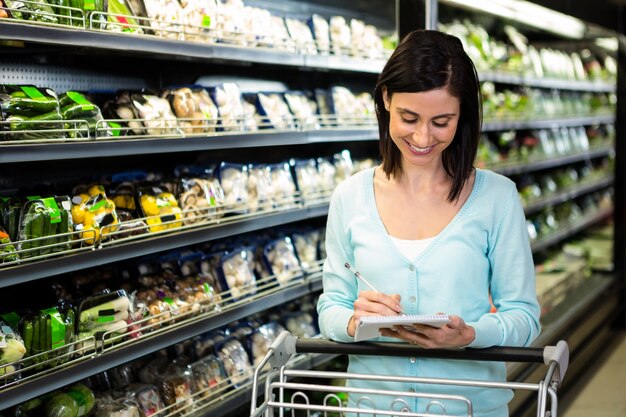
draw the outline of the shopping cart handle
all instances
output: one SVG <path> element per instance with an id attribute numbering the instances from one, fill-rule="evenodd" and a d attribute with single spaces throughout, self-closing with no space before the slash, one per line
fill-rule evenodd
<path id="1" fill-rule="evenodd" d="M 363 355 L 433 358 L 460 360 L 467 360 L 511 362 L 543 363 L 549 360 L 550 355 L 544 356 L 544 348 L 524 347 L 493 347 L 481 349 L 427 349 L 404 343 L 382 342 L 341 343 L 325 339 L 296 338 L 295 347 L 295 353 L 317 353 Z M 557 345 L 554 349 L 560 351 Z"/>

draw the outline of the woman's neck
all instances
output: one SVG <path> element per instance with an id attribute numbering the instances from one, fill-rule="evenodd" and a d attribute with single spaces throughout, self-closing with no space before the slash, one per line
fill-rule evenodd
<path id="1" fill-rule="evenodd" d="M 444 191 L 447 193 L 451 184 L 451 180 L 444 168 L 442 163 L 436 165 L 422 166 L 403 164 L 402 171 L 402 175 L 396 178 L 392 178 L 400 187 L 408 191 L 421 193 L 437 191 L 438 192 Z"/>

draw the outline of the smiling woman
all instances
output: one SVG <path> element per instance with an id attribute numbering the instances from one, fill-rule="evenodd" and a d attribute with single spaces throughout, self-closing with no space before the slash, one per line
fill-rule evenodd
<path id="1" fill-rule="evenodd" d="M 487 347 L 496 345 L 528 346 L 539 333 L 539 310 L 535 290 L 534 269 L 522 206 L 514 183 L 499 174 L 473 168 L 481 127 L 481 100 L 475 68 L 456 37 L 433 31 L 417 31 L 408 35 L 394 52 L 380 75 L 375 92 L 382 165 L 356 174 L 337 187 L 331 200 L 326 229 L 326 259 L 323 272 L 324 291 L 318 302 L 320 328 L 325 337 L 344 342 L 353 342 L 357 323 L 365 316 L 447 313 L 451 322 L 439 328 L 416 324 L 412 328 L 398 327 L 382 330 L 380 340 L 412 343 L 427 348 Z M 365 357 L 357 355 L 349 357 L 350 373 L 506 381 L 505 364 L 467 361 L 445 361 L 432 359 Z M 469 387 L 431 386 L 428 391 L 435 394 L 456 394 L 470 398 L 477 417 L 503 417 L 508 415 L 507 404 L 513 396 L 509 390 L 489 391 Z M 351 387 L 421 393 L 426 388 L 412 383 L 349 380 Z M 367 277 L 377 291 L 364 287 L 344 266 L 346 261 Z M 427 400 L 408 396 L 405 400 L 413 411 L 425 412 Z M 457 404 L 443 401 L 448 415 L 464 414 Z M 370 399 L 378 409 L 391 409 L 383 397 Z M 354 407 L 362 399 L 351 395 L 349 404 Z M 491 314 L 490 295 L 498 311 Z"/>

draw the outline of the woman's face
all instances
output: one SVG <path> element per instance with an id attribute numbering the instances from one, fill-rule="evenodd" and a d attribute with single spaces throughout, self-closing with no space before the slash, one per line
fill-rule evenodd
<path id="1" fill-rule="evenodd" d="M 446 88 L 441 88 L 423 92 L 413 93 L 395 93 L 389 98 L 385 89 L 383 95 L 385 107 L 390 114 L 389 132 L 392 139 L 403 155 L 403 167 L 408 165 L 425 166 L 441 164 L 442 159 L 441 154 L 451 143 L 455 135 L 460 115 L 460 100 L 449 93 Z"/>

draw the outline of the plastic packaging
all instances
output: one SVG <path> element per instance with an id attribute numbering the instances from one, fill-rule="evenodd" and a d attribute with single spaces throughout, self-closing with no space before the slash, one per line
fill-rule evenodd
<path id="1" fill-rule="evenodd" d="M 137 120 L 140 116 L 139 111 L 135 105 L 131 96 L 131 92 L 124 91 L 117 94 L 116 98 L 106 101 L 102 108 L 103 116 L 107 119 L 114 119 L 119 121 L 112 122 L 108 122 L 112 135 L 117 136 L 144 135 L 146 133 L 143 122 Z M 96 134 L 100 136 L 103 134 L 99 129 Z M 104 136 L 109 135 L 105 131 Z"/>
<path id="2" fill-rule="evenodd" d="M 283 163 L 270 164 L 268 167 L 270 172 L 271 181 L 270 192 L 270 198 L 273 200 L 275 207 L 284 208 L 294 206 L 296 202 L 296 187 L 290 168 L 288 161 Z"/>
<path id="3" fill-rule="evenodd" d="M 311 30 L 306 23 L 297 19 L 290 18 L 286 18 L 285 22 L 291 38 L 300 48 L 301 53 L 312 55 L 317 55 L 317 50 L 316 45 Z"/>
<path id="4" fill-rule="evenodd" d="M 24 251 L 19 255 L 23 258 L 48 254 L 54 252 L 65 250 L 69 248 L 70 237 L 67 233 L 71 232 L 73 226 L 70 212 L 71 208 L 67 197 L 32 199 L 24 204 L 21 210 L 19 225 L 19 238 L 18 250 Z M 49 236 L 56 236 L 46 239 L 40 239 Z M 65 234 L 60 236 L 57 234 Z"/>
<path id="5" fill-rule="evenodd" d="M 112 132 L 105 123 L 101 112 L 98 106 L 97 106 L 82 93 L 75 91 L 68 91 L 59 96 L 59 103 L 61 115 L 63 120 L 83 120 L 87 122 L 89 130 L 95 136 L 96 127 L 103 128 L 104 132 L 101 136 L 112 136 Z M 76 137 L 76 133 L 70 130 L 69 137 Z M 81 125 L 71 126 L 73 125 L 66 125 L 67 128 L 79 127 L 80 129 Z"/>
<path id="6" fill-rule="evenodd" d="M 146 129 L 146 133 L 151 136 L 179 136 L 183 134 L 182 130 L 178 126 L 176 118 L 167 100 L 154 95 L 144 94 L 131 94 L 132 102 L 138 112 L 139 118 L 144 120 L 143 123 Z"/>
<path id="7" fill-rule="evenodd" d="M 193 90 L 187 87 L 177 89 L 167 90 L 162 93 L 162 97 L 167 99 L 176 117 L 184 120 L 179 120 L 179 124 L 185 134 L 197 134 L 214 132 L 216 129 L 218 114 L 217 108 L 206 91 L 202 89 Z"/>
<path id="8" fill-rule="evenodd" d="M 309 21 L 309 25 L 313 32 L 317 48 L 320 54 L 327 55 L 330 53 L 330 29 L 328 21 L 320 15 L 315 14 L 314 13 Z"/>
<path id="9" fill-rule="evenodd" d="M 0 129 L 15 133 L 2 137 L 11 140 L 32 140 L 64 137 L 63 133 L 50 133 L 45 130 L 64 128 L 61 123 L 50 123 L 50 121 L 59 121 L 63 118 L 60 113 L 58 95 L 50 88 L 39 88 L 33 85 L 0 85 L 0 120 L 10 123 L 0 125 Z"/>
<path id="10" fill-rule="evenodd" d="M 315 322 L 313 317 L 311 313 L 305 312 L 297 312 L 285 316 L 284 321 L 286 327 L 289 332 L 293 335 L 299 337 L 312 337 L 317 336 L 318 332 L 315 326 Z"/>
<path id="11" fill-rule="evenodd" d="M 265 210 L 272 209 L 273 203 L 271 196 L 271 173 L 269 168 L 267 165 L 259 164 L 250 164 L 248 167 L 248 171 L 247 188 L 249 197 L 248 206 L 251 211 Z"/>
<path id="12" fill-rule="evenodd" d="M 195 392 L 200 393 L 199 397 L 203 399 L 210 399 L 219 394 L 219 389 L 224 387 L 227 377 L 220 361 L 216 356 L 211 354 L 204 357 L 200 360 L 191 364 L 190 365 L 194 378 L 195 388 Z"/>
<path id="13" fill-rule="evenodd" d="M 91 244 L 105 238 L 108 234 L 116 232 L 120 221 L 116 209 L 114 201 L 108 198 L 102 185 L 94 185 L 82 188 L 78 187 L 73 190 L 75 194 L 72 198 L 72 203 L 71 216 L 75 226 L 75 230 L 81 232 L 80 236 L 87 244 Z"/>
<path id="14" fill-rule="evenodd" d="M 345 150 L 339 153 L 338 153 L 333 156 L 333 161 L 336 169 L 335 178 L 335 183 L 338 184 L 351 176 L 354 172 L 354 168 L 351 156 L 349 150 Z"/>
<path id="15" fill-rule="evenodd" d="M 210 179 L 196 178 L 183 178 L 179 180 L 178 189 L 178 198 L 182 212 L 184 224 L 188 225 L 206 222 L 214 219 L 220 217 L 222 212 L 225 198 L 221 185 L 216 181 Z"/>
<path id="16" fill-rule="evenodd" d="M 269 121 L 268 127 L 281 130 L 295 128 L 293 117 L 289 109 L 289 107 L 282 96 L 277 93 L 257 93 L 257 108 L 259 109 L 259 113 Z"/>
<path id="17" fill-rule="evenodd" d="M 296 278 L 302 276 L 302 268 L 297 258 L 295 249 L 290 237 L 286 237 L 274 240 L 265 245 L 263 251 L 264 257 L 268 270 L 275 276 L 277 281 L 280 285 L 284 285 Z"/>
<path id="18" fill-rule="evenodd" d="M 218 177 L 222 188 L 224 192 L 224 196 L 225 210 L 230 213 L 245 213 L 250 200 L 247 183 L 248 179 L 248 168 L 244 165 L 222 162 L 219 167 L 218 172 Z"/>
<path id="19" fill-rule="evenodd" d="M 140 413 L 138 404 L 135 401 L 127 399 L 113 399 L 103 398 L 96 401 L 95 414 L 96 417 L 142 417 Z"/>
<path id="20" fill-rule="evenodd" d="M 254 370 L 250 362 L 249 357 L 241 343 L 236 338 L 228 338 L 216 346 L 216 353 L 221 360 L 227 375 L 230 379 L 231 384 L 237 387 L 252 377 Z"/>
<path id="21" fill-rule="evenodd" d="M 8 233 L 7 233 L 3 227 L 0 227 L 0 264 L 19 260 L 20 258 L 16 251 L 15 245 L 12 243 Z"/>
<path id="22" fill-rule="evenodd" d="M 182 226 L 182 212 L 174 195 L 163 186 L 146 184 L 139 187 L 138 191 L 140 206 L 143 216 L 146 217 L 146 221 L 149 226 L 149 231 L 153 233 L 174 229 Z"/>
<path id="23" fill-rule="evenodd" d="M 319 250 L 320 234 L 319 230 L 313 229 L 313 230 L 294 232 L 292 235 L 292 240 L 298 256 L 300 263 L 305 271 L 312 269 L 316 265 L 320 259 L 319 254 Z"/>
<path id="24" fill-rule="evenodd" d="M 170 413 L 177 411 L 183 416 L 193 411 L 193 402 L 192 393 L 194 388 L 193 383 L 193 376 L 191 369 L 179 365 L 175 363 L 171 363 L 167 367 L 158 369 L 158 386 L 165 406 L 175 406 L 168 410 Z"/>
<path id="25" fill-rule="evenodd" d="M 322 197 L 325 197 L 323 190 L 321 177 L 318 171 L 316 161 L 315 159 L 300 160 L 292 159 L 290 164 L 295 174 L 296 182 L 298 190 L 306 202 L 318 200 Z"/>
<path id="26" fill-rule="evenodd" d="M 17 370 L 14 365 L 9 365 L 22 359 L 26 353 L 26 350 L 23 339 L 17 333 L 3 321 L 0 320 L 0 380 L 8 379 L 10 381 L 17 378 L 17 374 L 10 377 L 5 377 L 5 375 L 13 373 Z"/>
<path id="27" fill-rule="evenodd" d="M 82 340 L 93 336 L 98 341 L 102 340 L 106 343 L 110 338 L 115 338 L 117 342 L 124 340 L 118 337 L 125 334 L 128 330 L 128 326 L 127 321 L 129 317 L 130 303 L 130 299 L 124 290 L 118 290 L 90 297 L 81 301 L 79 305 L 77 317 L 78 339 Z"/>
<path id="28" fill-rule="evenodd" d="M 185 23 L 183 11 L 178 1 L 172 0 L 159 1 L 155 0 L 143 0 L 147 13 L 147 17 L 151 19 L 150 24 L 156 36 L 170 39 L 183 40 L 184 36 L 183 26 Z"/>
<path id="29" fill-rule="evenodd" d="M 220 121 L 221 130 L 228 132 L 235 131 L 241 131 L 246 129 L 245 114 L 242 95 L 239 86 L 235 83 L 224 83 L 210 89 L 211 96 L 218 109 Z"/>
<path id="30" fill-rule="evenodd" d="M 258 327 L 248 339 L 249 346 L 249 350 L 251 353 L 253 361 L 253 366 L 256 367 L 269 351 L 271 345 L 281 332 L 286 330 L 282 325 L 276 322 L 271 322 Z M 269 365 L 265 368 L 269 368 Z"/>
<path id="31" fill-rule="evenodd" d="M 343 16 L 333 16 L 330 18 L 329 27 L 330 37 L 332 50 L 335 55 L 348 55 L 351 50 L 350 46 L 351 40 L 351 34 L 350 27 Z"/>
<path id="32" fill-rule="evenodd" d="M 317 105 L 315 101 L 311 99 L 305 94 L 299 91 L 289 91 L 284 94 L 285 101 L 288 105 L 290 110 L 298 124 L 301 128 L 314 130 L 320 128 L 320 124 L 317 115 Z"/>
<path id="33" fill-rule="evenodd" d="M 147 384 L 133 384 L 126 389 L 128 398 L 136 402 L 139 408 L 142 417 L 148 417 L 154 415 L 164 408 L 164 406 L 158 390 L 155 385 Z"/>
<path id="34" fill-rule="evenodd" d="M 223 275 L 224 283 L 223 287 L 228 288 L 233 301 L 236 301 L 249 294 L 255 294 L 257 285 L 253 265 L 254 252 L 249 248 L 239 248 L 223 255 L 221 261 L 221 268 Z"/>

